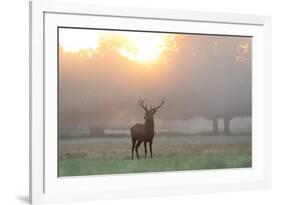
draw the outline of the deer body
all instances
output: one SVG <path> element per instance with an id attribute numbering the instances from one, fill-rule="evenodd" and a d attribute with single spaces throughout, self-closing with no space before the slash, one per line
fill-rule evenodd
<path id="1" fill-rule="evenodd" d="M 155 134 L 154 129 L 154 117 L 153 117 L 157 110 L 163 105 L 165 101 L 163 99 L 158 107 L 151 106 L 149 110 L 142 99 L 139 100 L 139 104 L 145 111 L 145 115 L 144 120 L 145 118 L 145 122 L 144 124 L 138 123 L 131 127 L 130 132 L 131 130 L 132 148 L 132 154 L 131 158 L 133 159 L 134 151 L 136 151 L 137 157 L 139 159 L 138 149 L 141 144 L 144 143 L 145 154 L 145 158 L 147 155 L 147 146 L 146 148 L 147 143 L 149 143 L 150 153 L 151 159 L 152 157 L 152 147 L 153 139 Z"/>

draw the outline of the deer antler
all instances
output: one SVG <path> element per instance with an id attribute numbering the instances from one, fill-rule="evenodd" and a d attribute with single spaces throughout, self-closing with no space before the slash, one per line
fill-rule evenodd
<path id="1" fill-rule="evenodd" d="M 138 101 L 139 106 L 143 108 L 147 113 L 148 111 L 147 106 L 148 105 L 144 104 L 144 100 L 140 98 Z"/>
<path id="2" fill-rule="evenodd" d="M 155 111 L 162 107 L 164 105 L 165 101 L 166 100 L 162 99 L 160 104 L 157 106 L 152 108 L 155 110 Z"/>

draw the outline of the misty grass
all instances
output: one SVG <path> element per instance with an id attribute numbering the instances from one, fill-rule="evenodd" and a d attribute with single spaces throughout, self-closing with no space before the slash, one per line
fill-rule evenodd
<path id="1" fill-rule="evenodd" d="M 153 146 L 154 159 L 144 158 L 144 149 L 142 145 L 139 149 L 140 160 L 135 159 L 131 161 L 131 141 L 129 137 L 96 138 L 74 139 L 59 139 L 59 176 L 103 175 L 108 174 L 134 173 L 149 172 L 176 171 L 191 170 L 214 169 L 237 168 L 251 167 L 251 136 L 247 135 L 241 136 L 198 136 L 156 137 Z"/>
<path id="2" fill-rule="evenodd" d="M 157 157 L 152 159 L 148 158 L 142 158 L 138 160 L 124 159 L 123 160 L 117 159 L 101 159 L 97 158 L 89 159 L 85 158 L 67 159 L 59 160 L 59 176 L 70 176 L 93 175 L 113 174 L 124 173 L 156 172 L 165 171 L 199 170 L 204 169 L 212 169 L 235 168 L 240 168 L 251 167 L 251 155 L 246 153 L 244 154 L 211 154 L 189 155 L 175 155 L 164 157 Z"/>

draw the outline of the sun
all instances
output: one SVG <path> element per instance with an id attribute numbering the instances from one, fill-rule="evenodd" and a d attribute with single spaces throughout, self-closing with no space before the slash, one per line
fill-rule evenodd
<path id="1" fill-rule="evenodd" d="M 123 41 L 116 44 L 115 49 L 118 52 L 123 56 L 132 61 L 144 64 L 150 64 L 157 63 L 161 58 L 161 56 L 164 50 L 168 49 L 168 40 L 172 34 L 155 33 L 147 32 L 140 32 L 118 31 L 107 31 L 84 29 L 69 29 L 65 28 L 59 30 L 59 43 L 66 52 L 78 52 L 84 49 L 89 49 L 98 50 L 102 38 L 106 36 L 111 37 L 117 41 Z"/>
<path id="2" fill-rule="evenodd" d="M 120 54 L 126 57 L 130 60 L 145 64 L 157 62 L 161 57 L 162 52 L 167 48 L 167 42 L 168 36 L 167 34 L 151 33 L 138 33 L 132 32 L 127 34 L 126 35 L 126 36 L 131 44 L 135 46 L 135 50 L 123 48 L 119 49 Z"/>

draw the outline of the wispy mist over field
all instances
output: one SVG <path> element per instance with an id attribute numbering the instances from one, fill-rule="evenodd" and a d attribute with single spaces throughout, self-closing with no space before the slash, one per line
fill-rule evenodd
<path id="1" fill-rule="evenodd" d="M 162 97 L 166 99 L 165 108 L 158 113 L 156 117 L 161 124 L 171 122 L 170 127 L 175 124 L 194 119 L 203 118 L 207 120 L 231 120 L 238 117 L 251 117 L 251 38 L 246 37 L 170 34 L 161 34 L 167 36 L 166 43 L 159 59 L 152 63 L 140 63 L 120 54 L 120 49 L 125 43 L 128 48 L 130 44 L 122 34 L 133 33 L 125 32 L 103 31 L 107 36 L 95 41 L 100 42 L 95 48 L 82 48 L 77 51 L 64 51 L 63 44 L 61 44 L 59 56 L 59 122 L 62 127 L 73 126 L 99 127 L 103 129 L 114 126 L 116 129 L 117 123 L 123 129 L 138 121 L 143 122 L 143 112 L 137 104 L 137 100 L 142 97 L 150 104 L 157 104 Z M 89 30 L 88 32 L 94 34 L 102 31 Z M 70 34 L 72 29 L 66 29 Z"/>

